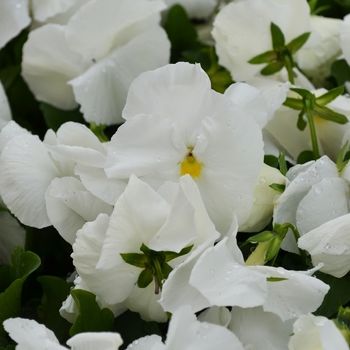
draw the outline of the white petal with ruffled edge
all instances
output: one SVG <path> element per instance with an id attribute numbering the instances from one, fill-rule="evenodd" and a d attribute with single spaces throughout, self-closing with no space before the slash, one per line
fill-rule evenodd
<path id="1" fill-rule="evenodd" d="M 82 183 L 78 179 L 71 177 L 64 177 L 62 178 L 57 178 L 52 181 L 45 195 L 47 213 L 51 223 L 65 240 L 71 244 L 75 242 L 77 231 L 82 228 L 87 221 L 94 221 L 100 213 L 105 213 L 108 215 L 112 214 L 113 207 L 107 204 L 86 190 Z"/>
<path id="2" fill-rule="evenodd" d="M 17 342 L 16 350 L 20 350 L 67 350 L 67 348 L 60 345 L 59 342 L 54 333 L 43 325 L 36 322 L 37 321 L 21 318 L 10 318 L 5 320 L 3 324 L 5 329 L 9 334 L 12 339 Z"/>
<path id="3" fill-rule="evenodd" d="M 94 349 L 103 350 L 118 350 L 123 343 L 121 336 L 117 333 L 105 332 L 98 332 L 94 333 L 90 332 L 85 332 L 76 335 L 71 338 L 67 341 L 67 345 L 69 345 L 72 350 L 96 350 Z"/>
<path id="4" fill-rule="evenodd" d="M 276 315 L 272 313 L 264 311 L 262 307 L 248 308 L 233 307 L 231 313 L 231 321 L 228 327 L 238 338 L 244 345 L 245 349 L 256 350 L 266 349 L 273 350 L 286 350 L 288 347 L 288 341 L 293 330 L 293 324 L 294 320 L 289 320 L 285 322 L 281 322 L 281 319 Z"/>
<path id="5" fill-rule="evenodd" d="M 30 24 L 31 20 L 29 15 L 28 0 L 2 0 L 0 3 L 0 48 L 6 45 L 10 40 L 18 35 L 22 29 L 26 28 Z"/>
<path id="6" fill-rule="evenodd" d="M 335 277 L 340 278 L 344 276 L 350 269 L 350 232 L 349 230 L 350 214 L 347 214 L 329 221 L 309 232 L 298 240 L 298 246 L 302 249 L 307 250 L 310 254 L 314 265 L 321 263 L 324 264 L 320 270 Z"/>
<path id="7" fill-rule="evenodd" d="M 50 220 L 47 215 L 45 199 L 45 193 L 51 182 L 55 178 L 61 175 L 52 160 L 45 145 L 40 141 L 38 137 L 28 134 L 22 134 L 22 135 L 12 138 L 5 146 L 1 154 L 0 163 L 1 170 L 0 185 L 1 196 L 6 205 L 10 210 L 23 224 L 39 228 L 42 228 L 51 225 Z"/>
<path id="8" fill-rule="evenodd" d="M 12 116 L 10 108 L 6 94 L 3 86 L 1 82 L 0 83 L 0 131 L 12 118 Z"/>
<path id="9" fill-rule="evenodd" d="M 73 109 L 78 106 L 74 97 L 72 87 L 67 84 L 69 80 L 79 75 L 82 71 L 80 55 L 70 50 L 65 41 L 64 35 L 65 27 L 54 24 L 48 24 L 29 33 L 28 39 L 23 48 L 22 75 L 24 79 L 35 96 L 37 100 L 48 103 L 58 108 L 66 110 Z"/>
<path id="10" fill-rule="evenodd" d="M 57 14 L 65 12 L 72 6 L 75 4 L 76 0 L 31 0 L 31 7 L 34 19 L 40 22 L 44 22 L 49 18 L 54 16 Z"/>
<path id="11" fill-rule="evenodd" d="M 209 17 L 213 12 L 215 8 L 218 4 L 218 0 L 164 0 L 167 5 L 168 5 L 170 9 L 173 5 L 178 4 L 182 6 L 185 10 L 190 18 L 202 19 L 205 18 Z"/>

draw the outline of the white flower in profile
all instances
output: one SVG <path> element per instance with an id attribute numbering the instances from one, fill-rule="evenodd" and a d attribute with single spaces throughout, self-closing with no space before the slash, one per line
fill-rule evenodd
<path id="1" fill-rule="evenodd" d="M 61 345 L 53 332 L 49 329 L 33 320 L 21 318 L 11 318 L 3 321 L 3 326 L 13 340 L 17 342 L 16 349 L 19 350 L 67 350 L 68 348 Z M 67 341 L 67 345 L 69 345 L 72 350 L 83 350 L 90 349 L 109 350 L 113 349 L 118 350 L 123 342 L 119 334 L 117 333 L 99 332 L 97 333 L 87 332 L 75 335 Z"/>
<path id="2" fill-rule="evenodd" d="M 132 311 L 140 313 L 142 318 L 149 321 L 165 322 L 167 318 L 164 311 L 158 302 L 164 281 L 175 267 L 203 246 L 212 246 L 219 235 L 205 210 L 198 189 L 189 175 L 182 177 L 179 184 L 167 183 L 157 193 L 147 184 L 138 179 L 133 175 L 123 193 L 118 199 L 111 217 L 101 214 L 94 222 L 88 223 L 77 233 L 77 239 L 73 247 L 73 262 L 79 274 L 86 286 L 104 302 L 112 305 L 123 302 Z"/>
<path id="3" fill-rule="evenodd" d="M 189 17 L 198 19 L 207 18 L 213 13 L 215 9 L 218 4 L 218 0 L 164 0 L 166 4 L 170 7 L 176 4 L 178 4 L 182 6 L 186 11 Z"/>
<path id="4" fill-rule="evenodd" d="M 349 347 L 341 332 L 332 321 L 322 316 L 315 316 L 310 314 L 300 316 L 294 324 L 293 328 L 293 332 L 288 345 L 288 350 L 297 350 L 301 349 L 306 350 L 312 350 L 316 349 L 331 350 L 335 349 L 340 350 L 348 350 Z"/>
<path id="5" fill-rule="evenodd" d="M 211 350 L 215 348 L 225 350 L 245 350 L 242 344 L 234 334 L 225 327 L 210 323 L 198 321 L 188 305 L 184 305 L 175 312 L 173 314 L 170 322 L 166 340 L 163 344 L 161 337 L 157 335 L 146 336 L 135 341 L 126 348 L 128 350 L 180 350 L 186 349 L 197 350 Z"/>
<path id="6" fill-rule="evenodd" d="M 286 175 L 288 182 L 285 191 L 276 199 L 273 217 L 275 223 L 282 224 L 287 222 L 296 226 L 301 236 L 302 236 L 328 222 L 349 213 L 348 201 L 349 187 L 345 174 L 345 168 L 343 174 L 339 175 L 337 167 L 326 155 L 316 161 L 312 161 L 302 165 L 296 165 L 289 170 Z M 290 252 L 298 253 L 296 242 L 292 233 L 289 231 L 282 243 L 282 248 Z"/>
<path id="7" fill-rule="evenodd" d="M 170 52 L 170 44 L 165 32 L 160 26 L 160 12 L 167 7 L 162 0 L 149 1 L 145 0 L 91 0 L 79 9 L 66 25 L 49 24 L 32 31 L 23 49 L 22 75 L 37 99 L 48 103 L 61 109 L 73 109 L 80 105 L 86 121 L 109 125 L 122 122 L 121 114 L 131 82 L 142 72 L 162 66 L 168 63 Z"/>
<path id="8" fill-rule="evenodd" d="M 301 111 L 295 110 L 285 106 L 281 106 L 276 112 L 272 120 L 266 125 L 265 129 L 272 135 L 274 139 L 278 141 L 282 148 L 296 160 L 302 151 L 308 150 L 312 150 L 309 126 L 308 123 L 305 129 L 301 131 L 297 127 L 298 116 Z M 344 124 L 340 124 L 315 116 L 313 117 L 321 155 L 326 155 L 334 161 L 336 160 L 342 146 L 342 141 L 346 133 L 350 128 L 350 123 Z M 333 111 L 344 115 L 350 120 L 350 99 L 344 95 L 340 95 L 325 106 Z M 326 89 L 321 88 L 310 92 L 317 98 L 327 93 Z"/>
<path id="9" fill-rule="evenodd" d="M 2 150 L 0 158 L 0 192 L 4 202 L 9 209 L 23 224 L 39 228 L 54 225 L 65 240 L 72 244 L 75 239 L 76 232 L 87 221 L 92 221 L 102 212 L 110 214 L 112 210 L 112 206 L 88 191 L 73 171 L 78 164 L 95 167 L 103 167 L 106 151 L 97 138 L 90 130 L 83 125 L 76 123 L 68 123 L 64 125 L 55 134 L 51 129 L 45 134 L 44 142 L 40 141 L 38 137 L 19 127 L 15 122 L 11 121 L 2 129 L 0 136 L 0 146 Z M 115 187 L 114 196 L 125 187 L 125 183 Z"/>
<path id="10" fill-rule="evenodd" d="M 346 214 L 329 221 L 310 231 L 303 236 L 298 241 L 298 247 L 309 252 L 311 256 L 313 264 L 316 265 L 322 263 L 323 265 L 320 271 L 331 275 L 340 278 L 347 274 L 350 270 L 350 214 Z"/>
<path id="11" fill-rule="evenodd" d="M 263 161 L 263 148 L 261 130 L 250 115 L 228 98 L 212 90 L 208 76 L 199 66 L 181 62 L 174 65 L 168 65 L 151 72 L 144 73 L 134 80 L 129 91 L 127 102 L 123 114 L 126 121 L 113 136 L 109 145 L 105 170 L 108 178 L 127 179 L 133 173 L 157 190 L 167 180 L 178 182 L 182 175 L 190 174 L 198 187 L 209 215 L 219 232 L 225 234 L 232 222 L 233 212 L 236 212 L 240 226 L 248 219 L 253 205 L 253 195 Z"/>
<path id="12" fill-rule="evenodd" d="M 229 70 L 232 76 L 235 81 L 245 81 L 254 76 L 265 66 L 262 64 L 253 65 L 247 62 L 258 55 L 272 50 L 272 42 L 270 30 L 271 21 L 282 30 L 287 43 L 304 33 L 310 32 L 310 10 L 308 4 L 303 0 L 245 0 L 231 3 L 222 8 L 215 18 L 212 34 L 215 40 L 216 51 L 218 55 L 220 64 Z M 298 22 L 298 26 L 294 25 Z"/>

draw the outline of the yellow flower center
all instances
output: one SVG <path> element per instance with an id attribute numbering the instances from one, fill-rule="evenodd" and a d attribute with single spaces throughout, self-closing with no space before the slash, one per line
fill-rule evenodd
<path id="1" fill-rule="evenodd" d="M 181 164 L 181 168 L 180 172 L 181 176 L 188 174 L 194 178 L 196 177 L 200 177 L 201 173 L 201 165 L 192 154 L 192 149 L 190 149 L 190 151 L 184 160 Z"/>

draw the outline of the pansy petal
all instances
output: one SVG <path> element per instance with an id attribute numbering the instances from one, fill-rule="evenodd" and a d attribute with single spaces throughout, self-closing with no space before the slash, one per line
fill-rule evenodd
<path id="1" fill-rule="evenodd" d="M 168 59 L 169 45 L 165 32 L 158 26 L 139 35 L 123 46 L 116 49 L 102 60 L 91 66 L 88 70 L 78 77 L 68 83 L 73 87 L 75 98 L 80 105 L 86 121 L 109 125 L 122 123 L 121 114 L 125 104 L 128 90 L 133 80 L 142 72 L 154 69 L 167 63 Z"/>
<path id="2" fill-rule="evenodd" d="M 137 273 L 140 273 L 140 269 L 134 266 L 125 264 L 120 268 L 119 266 L 113 269 L 96 269 L 100 256 L 107 229 L 109 224 L 109 217 L 105 214 L 100 214 L 94 222 L 87 222 L 82 229 L 77 232 L 77 238 L 73 246 L 73 252 L 72 254 L 73 262 L 78 272 L 90 290 L 104 300 L 107 304 L 115 304 L 124 301 L 130 293 L 133 288 L 137 280 Z"/>
<path id="3" fill-rule="evenodd" d="M 3 86 L 1 82 L 0 83 L 0 130 L 12 119 L 11 112 L 7 97 Z"/>
<path id="4" fill-rule="evenodd" d="M 329 221 L 309 232 L 298 240 L 298 246 L 302 249 L 306 250 L 310 253 L 314 266 L 322 262 L 323 265 L 320 270 L 335 277 L 340 278 L 344 276 L 350 269 L 350 235 L 349 228 L 350 214 L 347 214 Z"/>
<path id="5" fill-rule="evenodd" d="M 30 135 L 30 132 L 27 130 L 18 125 L 17 123 L 13 121 L 9 121 L 6 125 L 1 131 L 0 136 L 0 152 L 1 152 L 7 143 L 8 141 L 17 136 L 24 134 Z"/>
<path id="6" fill-rule="evenodd" d="M 130 311 L 138 312 L 143 320 L 147 321 L 166 322 L 168 318 L 165 312 L 162 307 L 158 302 L 160 298 L 160 294 L 155 294 L 155 285 L 153 280 L 146 288 L 138 288 L 136 285 L 126 300 L 126 305 Z"/>
<path id="7" fill-rule="evenodd" d="M 247 308 L 233 307 L 231 313 L 231 321 L 228 327 L 238 338 L 244 345 L 245 349 L 256 350 L 264 349 L 277 350 L 287 349 L 287 345 L 290 335 L 293 330 L 293 324 L 294 320 L 289 320 L 281 323 L 281 319 L 276 315 L 269 312 L 265 312 L 261 306 L 253 308 Z"/>
<path id="8" fill-rule="evenodd" d="M 178 131 L 171 121 L 162 117 L 153 115 L 139 115 L 129 120 L 119 128 L 117 133 L 113 137 L 109 145 L 105 170 L 108 177 L 120 179 L 127 179 L 132 172 L 137 176 L 142 176 L 161 170 L 166 170 L 170 169 L 183 159 L 186 154 L 187 148 L 178 134 Z"/>
<path id="9" fill-rule="evenodd" d="M 77 164 L 74 171 L 76 175 L 78 175 L 85 188 L 98 198 L 111 205 L 114 205 L 117 200 L 124 190 L 127 184 L 125 181 L 120 180 L 111 178 L 107 178 L 105 173 L 102 168 L 96 168 L 88 166 L 85 166 L 81 164 Z"/>
<path id="10" fill-rule="evenodd" d="M 1 154 L 1 176 L 0 178 L 1 196 L 6 205 L 11 211 L 23 224 L 39 228 L 45 227 L 51 224 L 46 212 L 45 193 L 52 180 L 60 175 L 51 158 L 45 145 L 40 141 L 38 137 L 28 134 L 23 134 L 10 140 L 6 145 Z"/>
<path id="11" fill-rule="evenodd" d="M 128 41 L 138 34 L 157 24 L 160 18 L 160 11 L 164 9 L 165 5 L 162 1 L 158 0 L 150 2 L 146 1 L 128 0 L 108 0 L 100 1 L 92 0 L 80 9 L 67 25 L 66 39 L 69 47 L 82 55 L 85 62 L 92 63 L 92 59 L 98 61 L 110 53 L 111 48 L 124 45 Z"/>
<path id="12" fill-rule="evenodd" d="M 190 280 L 190 284 L 199 290 L 209 301 L 211 305 L 224 306 L 228 305 L 232 306 L 251 307 L 257 306 L 263 304 L 267 295 L 266 277 L 259 272 L 241 265 L 233 258 L 226 246 L 226 237 L 214 247 L 207 249 L 198 260 L 192 272 Z"/>
<path id="13" fill-rule="evenodd" d="M 267 287 L 268 291 L 267 298 L 263 306 L 264 310 L 270 312 L 274 313 L 280 317 L 283 321 L 297 317 L 309 312 L 315 311 L 321 304 L 330 287 L 320 280 L 309 275 L 319 269 L 319 267 L 305 272 L 301 272 L 266 266 L 253 266 L 256 271 L 266 275 L 266 278 L 270 277 L 280 279 L 284 279 L 279 281 L 267 281 Z"/>
<path id="14" fill-rule="evenodd" d="M 202 322 L 212 323 L 226 327 L 228 326 L 231 320 L 231 314 L 229 310 L 225 307 L 221 307 L 213 306 L 204 311 L 199 315 L 197 319 Z"/>
<path id="15" fill-rule="evenodd" d="M 118 350 L 123 343 L 121 336 L 117 333 L 99 332 L 92 333 L 88 332 L 77 334 L 68 340 L 67 343 L 72 349 L 77 350 L 93 350 L 97 349 L 102 350 Z"/>
<path id="16" fill-rule="evenodd" d="M 6 45 L 11 39 L 15 37 L 25 28 L 30 24 L 31 20 L 29 14 L 29 8 L 28 0 L 2 0 L 0 3 L 0 48 Z"/>
<path id="17" fill-rule="evenodd" d="M 109 215 L 112 213 L 113 208 L 87 191 L 81 182 L 75 178 L 72 177 L 54 178 L 48 189 L 45 196 L 47 211 L 49 217 L 52 224 L 66 241 L 73 245 L 76 237 L 76 232 L 88 221 L 94 221 L 100 213 L 105 213 Z"/>
<path id="18" fill-rule="evenodd" d="M 158 232 L 165 222 L 170 210 L 170 205 L 147 184 L 132 175 L 128 185 L 123 193 L 116 202 L 110 221 L 108 229 L 102 250 L 101 257 L 97 266 L 98 268 L 109 269 L 114 267 L 120 264 L 124 264 L 124 260 L 115 252 L 126 253 L 141 253 L 140 248 L 142 244 L 148 245 L 153 236 Z"/>
<path id="19" fill-rule="evenodd" d="M 28 39 L 23 48 L 22 75 L 24 79 L 35 96 L 37 100 L 48 103 L 58 108 L 67 110 L 77 108 L 77 104 L 74 97 L 72 87 L 67 84 L 68 81 L 81 73 L 81 60 L 79 55 L 68 48 L 64 38 L 64 27 L 59 25 L 52 24 L 48 24 L 29 33 Z"/>
<path id="20" fill-rule="evenodd" d="M 10 318 L 5 320 L 3 324 L 5 329 L 9 334 L 12 339 L 17 342 L 18 345 L 16 347 L 17 350 L 44 350 L 48 349 L 57 350 L 64 350 L 68 349 L 59 344 L 59 342 L 54 333 L 43 325 L 36 322 L 37 321 L 21 318 Z"/>
<path id="21" fill-rule="evenodd" d="M 260 91 L 256 88 L 252 86 L 245 83 L 238 82 L 238 83 L 233 84 L 226 89 L 224 95 L 232 100 L 235 104 L 244 109 L 244 111 L 250 115 L 255 121 L 261 129 L 267 124 L 268 120 L 268 109 L 266 100 Z"/>
<path id="22" fill-rule="evenodd" d="M 331 220 L 346 214 L 349 212 L 348 203 L 348 186 L 345 180 L 338 178 L 325 178 L 320 182 L 314 185 L 306 195 L 300 202 L 296 215 L 297 226 L 300 234 L 302 235 L 314 229 Z"/>
<path id="23" fill-rule="evenodd" d="M 46 21 L 49 17 L 53 17 L 55 15 L 66 11 L 74 4 L 75 0 L 53 0 L 55 1 L 49 0 L 31 0 L 31 4 L 33 16 L 36 21 L 42 22 Z"/>

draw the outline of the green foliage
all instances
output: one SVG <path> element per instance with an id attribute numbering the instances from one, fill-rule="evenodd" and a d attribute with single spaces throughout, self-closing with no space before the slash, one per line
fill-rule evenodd
<path id="1" fill-rule="evenodd" d="M 181 5 L 175 5 L 168 11 L 167 18 L 163 26 L 166 32 L 171 43 L 171 64 L 183 60 L 183 52 L 187 50 L 195 50 L 200 48 L 201 46 L 197 39 L 197 34 L 196 30 L 194 26 L 189 19 L 186 12 Z"/>
<path id="2" fill-rule="evenodd" d="M 37 311 L 40 322 L 53 331 L 60 342 L 65 342 L 68 338 L 68 334 L 71 324 L 63 318 L 61 316 L 59 312 L 63 302 L 69 295 L 72 284 L 63 279 L 53 276 L 41 276 L 37 278 L 42 287 L 44 293 Z"/>
<path id="3" fill-rule="evenodd" d="M 40 104 L 40 108 L 43 113 L 44 117 L 47 127 L 52 129 L 56 132 L 61 125 L 69 121 L 77 122 L 83 124 L 85 123 L 83 116 L 78 109 L 71 111 L 64 111 L 57 108 L 48 104 L 42 102 Z"/>
<path id="4" fill-rule="evenodd" d="M 302 151 L 297 158 L 297 164 L 304 164 L 310 161 L 315 160 L 313 151 L 308 150 L 304 150 L 306 151 Z"/>
<path id="5" fill-rule="evenodd" d="M 321 315 L 325 316 L 329 318 L 337 313 L 339 306 L 343 305 L 344 306 L 350 302 L 350 292 L 349 294 L 350 286 L 350 276 L 348 275 L 341 278 L 337 278 L 319 271 L 315 273 L 315 276 L 330 286 L 330 290 L 326 295 L 324 299 L 322 304 L 315 313 L 317 315 Z"/>
<path id="6" fill-rule="evenodd" d="M 0 336 L 7 334 L 2 327 L 2 322 L 8 318 L 13 317 L 17 317 L 21 315 L 21 297 L 22 287 L 24 282 L 28 276 L 30 274 L 38 268 L 40 264 L 40 258 L 35 254 L 31 252 L 25 252 L 22 247 L 15 247 L 11 259 L 11 266 L 7 266 L 5 265 L 0 267 L 0 275 L 9 285 L 0 295 Z M 2 283 L 2 287 L 4 287 L 4 283 Z"/>
<path id="7" fill-rule="evenodd" d="M 86 332 L 97 332 L 110 331 L 112 327 L 114 320 L 114 316 L 111 310 L 106 308 L 102 309 L 99 306 L 96 301 L 96 297 L 93 293 L 86 291 L 77 289 L 70 292 L 77 306 L 79 313 L 74 323 L 70 329 L 69 334 L 71 337 L 79 333 Z"/>
<path id="8" fill-rule="evenodd" d="M 337 60 L 332 64 L 331 68 L 331 72 L 332 76 L 336 79 L 338 85 L 344 85 L 346 81 L 350 81 L 350 68 L 348 64 L 345 59 L 339 59 L 341 60 Z"/>

